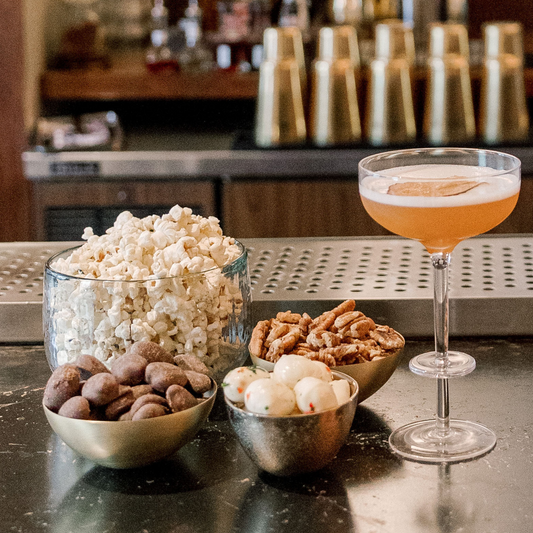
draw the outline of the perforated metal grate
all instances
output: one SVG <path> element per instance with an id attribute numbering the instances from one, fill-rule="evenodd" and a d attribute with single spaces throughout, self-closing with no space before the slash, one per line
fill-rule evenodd
<path id="1" fill-rule="evenodd" d="M 356 299 L 359 309 L 380 322 L 393 326 L 406 335 L 427 336 L 433 333 L 433 276 L 430 256 L 419 243 L 396 237 L 375 238 L 283 239 L 278 240 L 258 239 L 246 243 L 251 251 L 250 268 L 255 306 L 255 318 L 260 319 L 274 316 L 276 312 L 288 309 L 298 312 L 307 311 L 312 317 L 348 298 Z M 533 333 L 533 235 L 509 235 L 505 236 L 483 236 L 466 241 L 458 246 L 452 255 L 450 271 L 450 334 L 455 335 L 527 335 Z"/>
<path id="2" fill-rule="evenodd" d="M 26 303 L 30 301 L 42 302 L 43 273 L 44 263 L 54 253 L 54 248 L 41 243 L 35 245 L 30 243 L 12 243 L 4 245 L 0 248 L 0 302 L 18 303 L 16 302 Z"/>
<path id="3" fill-rule="evenodd" d="M 361 239 L 279 240 L 257 239 L 250 243 L 250 270 L 255 298 L 283 300 L 326 298 L 385 299 L 432 298 L 432 269 L 430 256 L 419 243 L 398 238 L 379 238 Z M 459 245 L 452 255 L 452 263 L 450 269 L 450 297 L 455 298 L 533 297 L 533 238 L 517 236 L 504 237 L 483 237 L 469 240 Z"/>
<path id="4" fill-rule="evenodd" d="M 43 340 L 42 325 L 43 273 L 45 264 L 47 259 L 54 254 L 75 244 L 67 242 L 34 242 L 19 242 L 17 243 L 0 243 L 0 342 L 39 342 Z"/>
<path id="5" fill-rule="evenodd" d="M 254 320 L 273 317 L 278 311 L 290 309 L 315 316 L 348 298 L 356 299 L 358 308 L 380 323 L 391 325 L 407 336 L 429 336 L 433 333 L 432 293 L 432 269 L 430 257 L 418 243 L 403 238 L 368 238 L 250 239 L 242 239 L 250 253 L 249 266 L 252 284 Z M 506 236 L 484 236 L 468 240 L 457 247 L 453 254 L 450 272 L 450 331 L 452 335 L 533 335 L 533 235 L 510 235 Z M 62 250 L 74 246 L 75 242 L 0 243 L 0 342 L 42 342 L 42 287 L 44 264 L 49 257 Z"/>

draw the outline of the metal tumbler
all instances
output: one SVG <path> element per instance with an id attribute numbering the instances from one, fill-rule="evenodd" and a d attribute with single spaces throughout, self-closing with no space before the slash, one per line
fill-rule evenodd
<path id="1" fill-rule="evenodd" d="M 328 0 L 327 11 L 328 18 L 332 23 L 340 25 L 353 25 L 354 27 L 362 22 L 363 18 L 363 0 Z"/>
<path id="2" fill-rule="evenodd" d="M 282 28 L 268 28 L 264 33 L 264 48 L 265 54 L 259 70 L 259 85 L 256 103 L 255 130 L 255 143 L 261 147 L 272 147 L 284 145 L 302 144 L 306 141 L 307 131 L 304 107 L 305 81 L 306 77 L 302 39 L 300 31 L 292 26 Z"/>
<path id="3" fill-rule="evenodd" d="M 522 28 L 521 24 L 516 22 L 488 23 L 483 26 L 484 46 L 484 57 L 481 86 L 480 121 L 480 133 L 483 140 L 486 144 L 500 144 L 504 142 L 516 142 L 523 141 L 528 138 L 529 130 L 529 118 L 525 90 L 523 63 L 523 51 Z"/>
<path id="4" fill-rule="evenodd" d="M 425 138 L 430 144 L 435 145 L 470 142 L 475 139 L 476 131 L 469 63 L 469 52 L 468 33 L 465 26 L 458 24 L 435 23 L 430 26 L 429 55 L 427 63 L 427 79 L 423 129 Z"/>
<path id="5" fill-rule="evenodd" d="M 317 58 L 313 61 L 311 75 L 311 91 L 309 124 L 311 140 L 318 146 L 326 146 L 351 143 L 361 141 L 361 127 L 357 95 L 357 74 L 360 64 L 356 31 L 352 26 L 323 27 L 319 33 Z"/>
<path id="6" fill-rule="evenodd" d="M 307 88 L 307 77 L 305 56 L 302 33 L 297 27 L 286 27 L 272 28 L 266 28 L 263 34 L 263 54 L 264 60 L 279 61 L 292 59 L 296 61 L 300 70 L 300 77 L 303 94 L 305 95 Z"/>
<path id="7" fill-rule="evenodd" d="M 381 22 L 375 26 L 375 57 L 395 59 L 402 58 L 406 59 L 410 67 L 415 67 L 416 57 L 415 42 L 412 27 L 398 19 L 389 19 Z"/>
<path id="8" fill-rule="evenodd" d="M 394 23 L 390 24 L 377 24 L 375 30 L 375 50 L 376 55 L 370 66 L 370 76 L 366 106 L 365 129 L 368 142 L 376 147 L 388 144 L 403 144 L 415 141 L 416 137 L 416 128 L 411 81 L 411 70 L 414 57 L 414 45 L 412 45 L 412 30 L 403 24 Z"/>

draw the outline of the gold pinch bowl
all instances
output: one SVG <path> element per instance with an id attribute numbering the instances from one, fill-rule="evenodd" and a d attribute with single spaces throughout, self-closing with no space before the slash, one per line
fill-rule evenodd
<path id="1" fill-rule="evenodd" d="M 260 469 L 277 476 L 288 476 L 318 471 L 332 461 L 346 440 L 352 425 L 358 401 L 359 387 L 356 381 L 348 375 L 332 371 L 334 379 L 344 379 L 350 384 L 351 394 L 349 401 L 335 408 L 315 413 L 283 416 L 262 415 L 246 411 L 225 398 L 229 419 L 241 445 L 249 457 Z"/>
<path id="2" fill-rule="evenodd" d="M 79 454 L 102 466 L 118 469 L 127 469 L 148 465 L 171 455 L 192 440 L 211 412 L 217 394 L 217 384 L 213 381 L 213 388 L 204 395 L 205 400 L 197 405 L 183 411 L 149 419 L 134 421 L 100 421 L 73 419 L 58 415 L 43 405 L 44 412 L 50 425 L 57 435 L 71 448 Z"/>
<path id="3" fill-rule="evenodd" d="M 378 391 L 390 378 L 398 366 L 401 359 L 402 349 L 388 355 L 382 359 L 375 360 L 370 362 L 347 365 L 343 365 L 332 367 L 332 370 L 346 374 L 356 380 L 359 386 L 359 398 L 358 402 L 361 403 Z M 262 359 L 250 354 L 253 364 L 258 366 L 270 372 L 274 370 L 274 363 Z"/>

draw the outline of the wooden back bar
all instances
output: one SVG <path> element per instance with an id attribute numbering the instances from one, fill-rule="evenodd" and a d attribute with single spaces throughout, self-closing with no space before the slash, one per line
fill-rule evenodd
<path id="1" fill-rule="evenodd" d="M 24 136 L 23 113 L 23 36 L 22 9 L 20 0 L 7 0 L 0 3 L 0 170 L 0 241 L 28 240 L 30 234 L 29 211 L 29 184 L 23 176 L 21 154 L 25 143 Z"/>
<path id="2" fill-rule="evenodd" d="M 0 241 L 26 240 L 30 238 L 30 184 L 24 179 L 21 160 L 21 153 L 25 144 L 25 138 L 22 101 L 24 88 L 23 71 L 24 60 L 22 4 L 21 0 L 5 0 L 0 3 L 0 93 Z M 533 53 L 533 18 L 531 14 L 531 0 L 469 0 L 469 31 L 472 38 L 481 37 L 480 29 L 483 22 L 493 20 L 519 20 L 524 24 L 526 39 L 526 51 Z M 230 97 L 253 98 L 256 80 L 254 75 L 243 77 L 239 86 L 235 87 L 232 78 L 220 77 L 211 87 L 219 88 L 225 84 Z M 158 98 L 174 98 L 176 89 L 170 79 L 165 83 L 149 88 L 157 94 L 151 96 Z M 209 22 L 207 30 L 215 30 L 216 0 L 201 0 L 200 3 Z M 188 82 L 177 97 L 191 97 L 190 93 L 199 90 Z M 44 94 L 49 91 L 48 98 L 53 92 L 53 79 L 45 79 Z M 186 0 L 167 0 L 177 8 L 183 8 Z M 533 84 L 533 75 L 529 70 L 526 74 L 526 85 L 530 88 Z M 58 80 L 64 91 L 69 88 L 64 79 Z M 214 97 L 211 92 L 206 91 L 204 98 Z M 194 80 L 202 86 L 206 85 L 203 80 Z"/>
<path id="3" fill-rule="evenodd" d="M 483 22 L 494 21 L 520 21 L 524 26 L 524 35 L 533 34 L 533 5 L 531 0 L 468 0 L 469 18 L 469 33 L 472 38 L 481 38 L 481 26 Z M 533 52 L 533 50 L 528 51 Z"/>

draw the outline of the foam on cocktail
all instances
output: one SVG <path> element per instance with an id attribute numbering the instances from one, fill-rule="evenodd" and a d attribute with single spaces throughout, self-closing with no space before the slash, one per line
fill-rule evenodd
<path id="1" fill-rule="evenodd" d="M 448 349 L 449 322 L 449 284 L 448 273 L 451 254 L 456 246 L 464 240 L 492 230 L 509 216 L 517 203 L 520 187 L 520 163 L 516 158 L 501 153 L 472 149 L 442 148 L 392 151 L 365 158 L 359 165 L 359 189 L 363 206 L 373 220 L 391 232 L 420 242 L 431 255 L 434 274 L 434 316 L 435 350 L 417 356 L 410 361 L 409 366 L 414 373 L 437 379 L 437 401 L 436 420 L 419 420 L 396 429 L 390 434 L 389 441 L 392 449 L 403 457 L 417 461 L 443 464 L 471 459 L 489 452 L 497 442 L 495 434 L 480 424 L 450 418 L 448 378 L 468 375 L 475 367 L 475 360 L 467 354 Z M 377 173 L 371 167 L 389 164 L 398 166 Z M 490 167 L 506 165 L 508 170 L 497 171 Z M 479 164 L 470 166 L 454 164 L 467 161 Z M 419 162 L 419 165 L 404 166 L 408 162 Z"/>
<path id="2" fill-rule="evenodd" d="M 492 202 L 505 199 L 517 194 L 520 188 L 519 178 L 512 174 L 505 174 L 505 171 L 484 167 L 461 165 L 428 164 L 399 167 L 383 170 L 376 174 L 367 176 L 360 185 L 360 194 L 370 200 L 384 204 L 408 207 L 455 207 Z M 453 176 L 458 180 L 470 180 L 481 184 L 463 193 L 447 196 L 399 196 L 392 194 L 388 194 L 389 187 L 395 183 L 441 180 L 452 180 Z"/>
<path id="3" fill-rule="evenodd" d="M 459 242 L 490 230 L 506 219 L 515 206 L 520 188 L 519 176 L 485 167 L 436 164 L 398 167 L 382 171 L 377 175 L 367 175 L 360 184 L 361 199 L 368 214 L 378 223 L 393 233 L 420 241 L 430 253 L 441 252 L 451 252 Z M 468 186 L 473 182 L 474 188 L 464 187 L 465 181 Z"/>

